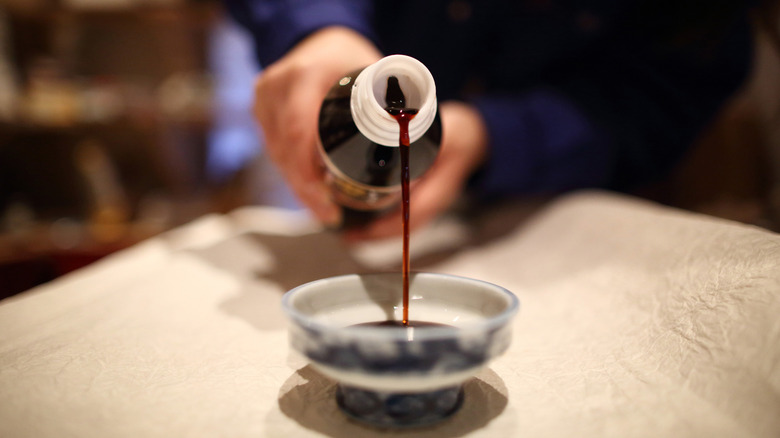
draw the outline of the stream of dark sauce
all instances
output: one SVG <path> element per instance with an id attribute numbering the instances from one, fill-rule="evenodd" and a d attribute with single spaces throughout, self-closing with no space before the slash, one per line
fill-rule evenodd
<path id="1" fill-rule="evenodd" d="M 399 143 L 401 162 L 402 213 L 403 239 L 402 259 L 403 313 L 402 325 L 409 326 L 409 278 L 410 268 L 409 245 L 410 189 L 410 174 L 409 151 L 410 147 L 409 132 L 409 122 L 416 116 L 418 109 L 406 108 L 406 99 L 396 77 L 390 76 L 387 81 L 386 102 L 386 110 L 399 124 Z"/>

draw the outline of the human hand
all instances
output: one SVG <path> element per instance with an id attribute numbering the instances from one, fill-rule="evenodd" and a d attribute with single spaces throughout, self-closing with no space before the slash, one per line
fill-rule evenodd
<path id="1" fill-rule="evenodd" d="M 341 209 L 332 202 L 317 155 L 317 129 L 319 108 L 324 97 L 331 86 L 346 73 L 364 67 L 381 59 L 382 55 L 368 39 L 350 29 L 342 27 L 329 27 L 315 32 L 300 42 L 282 58 L 265 69 L 258 77 L 255 84 L 254 114 L 262 128 L 269 157 L 277 166 L 298 198 L 319 220 L 328 225 L 337 225 L 341 219 Z"/>
<path id="2" fill-rule="evenodd" d="M 467 181 L 474 170 L 481 165 L 487 155 L 488 135 L 482 116 L 473 106 L 457 101 L 447 101 L 440 104 L 439 111 L 442 124 L 442 142 L 439 155 L 434 163 L 426 173 L 412 184 L 410 191 L 410 229 L 415 230 L 425 225 L 452 205 L 464 189 Z M 362 228 L 346 231 L 345 238 L 352 242 L 390 237 L 401 235 L 403 226 L 401 208 L 379 218 Z"/>

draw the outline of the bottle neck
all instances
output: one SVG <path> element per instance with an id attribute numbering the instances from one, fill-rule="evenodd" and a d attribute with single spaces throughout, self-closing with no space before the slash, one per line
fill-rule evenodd
<path id="1" fill-rule="evenodd" d="M 399 124 L 385 109 L 388 78 L 392 76 L 396 77 L 406 100 L 406 107 L 417 109 L 418 113 L 409 123 L 410 144 L 423 136 L 433 123 L 437 110 L 435 83 L 429 70 L 419 61 L 406 55 L 390 55 L 363 69 L 354 81 L 350 104 L 353 119 L 360 132 L 371 141 L 386 146 L 399 146 Z"/>

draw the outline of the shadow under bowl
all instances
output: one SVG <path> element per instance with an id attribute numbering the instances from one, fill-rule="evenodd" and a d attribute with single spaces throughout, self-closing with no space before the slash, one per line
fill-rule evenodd
<path id="1" fill-rule="evenodd" d="M 289 331 L 291 347 L 308 358 L 318 371 L 338 382 L 337 400 L 342 410 L 355 419 L 378 427 L 404 427 L 428 425 L 443 420 L 457 411 L 463 400 L 462 384 L 508 348 L 511 340 L 511 321 L 520 308 L 515 295 L 500 286 L 474 279 L 435 273 L 415 273 L 410 276 L 409 327 L 400 324 L 403 309 L 401 275 L 397 273 L 353 274 L 317 280 L 292 289 L 283 296 L 282 305 L 291 322 Z"/>

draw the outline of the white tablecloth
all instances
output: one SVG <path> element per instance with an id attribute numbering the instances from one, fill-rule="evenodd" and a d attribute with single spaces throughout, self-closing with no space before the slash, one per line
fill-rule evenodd
<path id="1" fill-rule="evenodd" d="M 629 198 L 591 191 L 559 199 L 524 221 L 513 218 L 510 210 L 488 219 L 463 222 L 449 219 L 413 236 L 414 269 L 452 273 L 487 280 L 515 291 L 522 303 L 509 352 L 467 384 L 464 406 L 451 420 L 431 428 L 390 433 L 413 436 L 522 437 L 780 436 L 780 236 L 760 229 L 665 208 Z M 347 249 L 334 234 L 320 232 L 298 213 L 248 207 L 226 215 L 212 215 L 134 247 L 46 285 L 0 302 L 0 437 L 280 437 L 389 435 L 348 421 L 336 408 L 333 385 L 287 349 L 286 323 L 279 306 L 281 293 L 303 282 L 339 273 L 396 269 L 400 248 L 395 241 Z"/>

